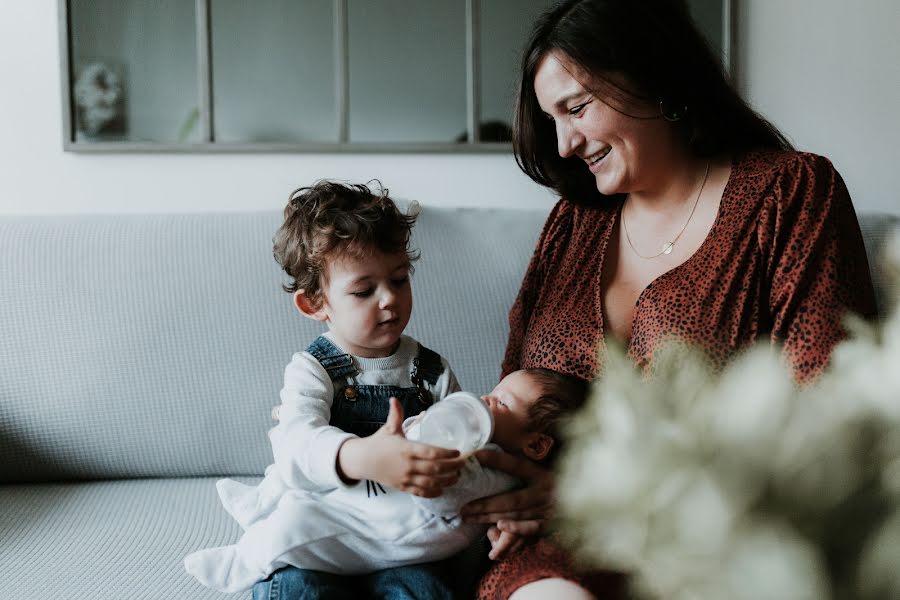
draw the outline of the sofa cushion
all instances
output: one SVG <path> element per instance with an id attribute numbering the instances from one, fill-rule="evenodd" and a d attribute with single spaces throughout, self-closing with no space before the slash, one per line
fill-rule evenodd
<path id="1" fill-rule="evenodd" d="M 241 529 L 220 506 L 212 478 L 183 478 L 0 486 L 0 575 L 3 598 L 64 598 L 68 600 L 92 600 L 99 598 L 137 599 L 142 598 L 194 599 L 249 598 L 250 594 L 225 595 L 204 587 L 186 573 L 183 566 L 183 556 L 197 549 L 231 543 L 238 538 Z"/>

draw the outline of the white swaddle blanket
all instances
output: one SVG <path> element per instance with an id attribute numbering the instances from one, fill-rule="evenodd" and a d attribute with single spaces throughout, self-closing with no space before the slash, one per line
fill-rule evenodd
<path id="1" fill-rule="evenodd" d="M 519 482 L 508 474 L 484 468 L 472 457 L 467 462 L 457 483 L 437 498 L 425 499 L 370 481 L 362 481 L 354 486 L 319 493 L 287 488 L 277 478 L 267 477 L 262 485 L 254 487 L 223 479 L 216 485 L 224 507 L 246 530 L 237 544 L 201 550 L 188 555 L 184 561 L 186 570 L 206 586 L 225 592 L 235 592 L 248 589 L 278 569 L 288 565 L 338 574 L 364 574 L 387 568 L 440 560 L 456 554 L 484 535 L 487 526 L 476 524 L 464 524 L 458 514 L 460 508 L 469 501 L 509 490 Z"/>

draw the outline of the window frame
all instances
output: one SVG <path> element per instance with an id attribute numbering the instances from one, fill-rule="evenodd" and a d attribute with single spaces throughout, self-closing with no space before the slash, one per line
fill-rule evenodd
<path id="1" fill-rule="evenodd" d="M 211 0 L 195 0 L 197 81 L 200 135 L 203 141 L 182 143 L 111 141 L 88 142 L 75 140 L 75 109 L 72 96 L 72 77 L 71 14 L 70 0 L 58 0 L 58 8 L 63 137 L 63 150 L 69 152 L 92 153 L 447 153 L 460 154 L 483 153 L 512 153 L 510 142 L 484 142 L 479 139 L 478 127 L 481 111 L 480 68 L 481 0 L 466 0 L 466 91 L 467 101 L 466 122 L 467 140 L 463 142 L 349 142 L 349 109 L 348 0 L 334 0 L 335 90 L 337 109 L 337 142 L 218 142 L 215 138 L 211 37 Z M 729 73 L 734 74 L 734 0 L 721 0 L 723 5 L 722 36 L 723 61 Z"/>

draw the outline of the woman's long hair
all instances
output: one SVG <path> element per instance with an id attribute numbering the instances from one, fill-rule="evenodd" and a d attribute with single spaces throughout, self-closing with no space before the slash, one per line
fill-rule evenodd
<path id="1" fill-rule="evenodd" d="M 671 107 L 681 113 L 673 126 L 677 127 L 691 153 L 698 157 L 731 156 L 752 149 L 791 149 L 791 144 L 774 126 L 748 106 L 731 85 L 719 59 L 693 21 L 683 0 L 566 0 L 544 13 L 536 22 L 523 55 L 513 131 L 513 147 L 519 167 L 535 181 L 576 202 L 592 202 L 600 197 L 594 178 L 580 158 L 574 156 L 564 159 L 558 155 L 555 126 L 541 111 L 534 90 L 534 77 L 542 59 L 551 52 L 559 52 L 593 81 L 580 82 L 594 92 L 600 88 L 620 91 L 622 96 L 640 100 L 648 106 Z M 639 118 L 663 118 L 661 107 L 656 114 Z M 623 89 L 618 79 L 614 81 L 611 76 L 625 79 L 627 89 Z M 601 95 L 600 100 L 617 108 Z"/>

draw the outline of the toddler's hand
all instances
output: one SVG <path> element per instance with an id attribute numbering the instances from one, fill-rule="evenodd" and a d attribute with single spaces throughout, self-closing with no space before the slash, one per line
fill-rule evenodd
<path id="1" fill-rule="evenodd" d="M 408 441 L 403 435 L 401 427 L 403 419 L 402 408 L 396 398 L 391 398 L 387 422 L 375 433 L 369 437 L 348 439 L 341 447 L 338 454 L 338 470 L 343 478 L 351 480 L 369 479 L 421 497 L 435 497 L 441 495 L 444 488 L 456 483 L 465 460 L 459 456 L 459 451 Z"/>

